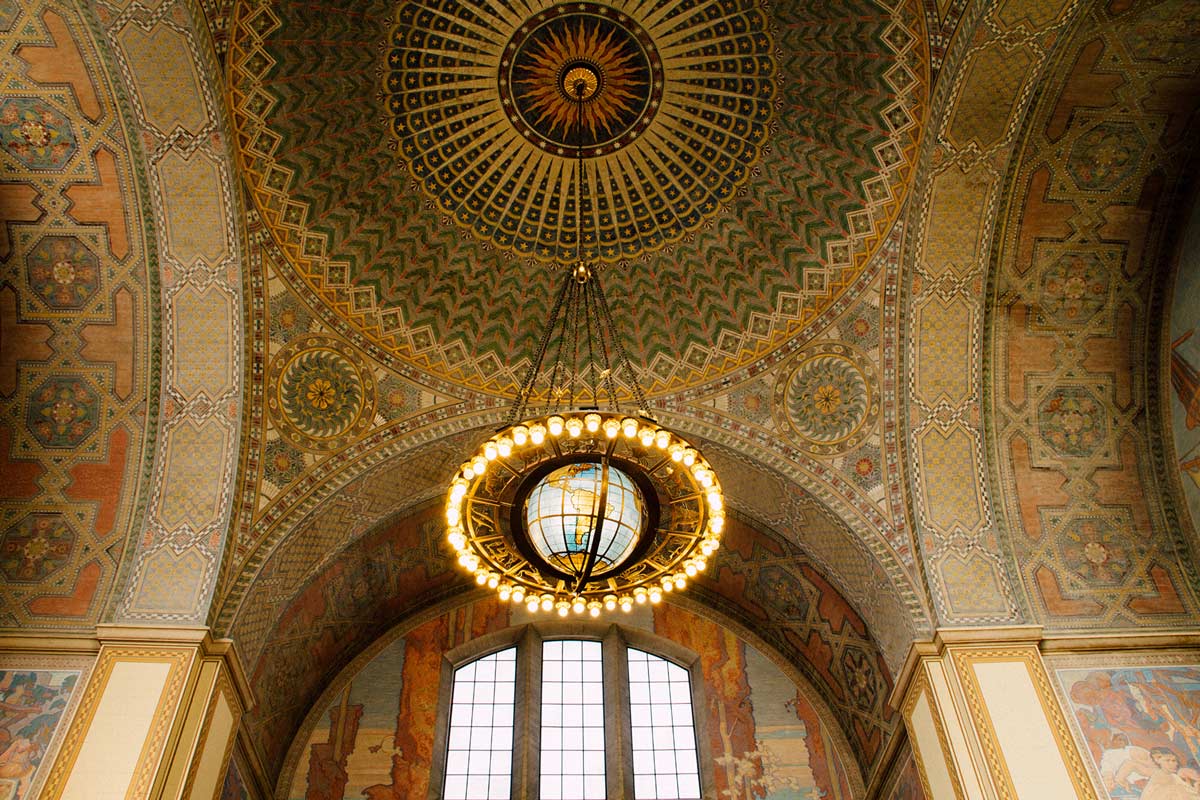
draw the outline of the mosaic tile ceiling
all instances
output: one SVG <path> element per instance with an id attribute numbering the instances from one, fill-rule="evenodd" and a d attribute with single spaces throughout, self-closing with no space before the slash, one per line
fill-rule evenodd
<path id="1" fill-rule="evenodd" d="M 928 69 L 917 5 L 837 0 L 822 5 L 715 0 L 573 4 L 424 0 L 420 2 L 355 4 L 337 13 L 310 3 L 240 4 L 231 27 L 230 89 L 240 154 L 254 203 L 287 264 L 289 282 L 311 297 L 325 322 L 379 359 L 479 390 L 511 393 L 549 308 L 555 260 L 576 257 L 580 229 L 586 254 L 606 264 L 618 324 L 637 344 L 633 356 L 651 393 L 675 390 L 727 374 L 803 333 L 848 291 L 880 244 L 907 193 L 927 94 Z M 590 76 L 581 115 L 564 82 L 570 74 Z M 582 168 L 574 156 L 577 142 L 586 150 Z"/>

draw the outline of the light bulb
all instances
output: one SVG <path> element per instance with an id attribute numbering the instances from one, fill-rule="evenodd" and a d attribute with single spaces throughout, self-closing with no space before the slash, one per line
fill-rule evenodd
<path id="1" fill-rule="evenodd" d="M 489 573 L 487 577 L 487 584 L 489 588 L 494 589 L 498 588 L 499 580 L 499 576 L 495 573 Z"/>
<path id="2" fill-rule="evenodd" d="M 591 433 L 595 433 L 599 430 L 601 419 L 600 415 L 595 413 L 590 413 L 584 416 L 584 422 L 587 430 Z"/>
<path id="3" fill-rule="evenodd" d="M 457 505 L 447 506 L 445 513 L 446 521 L 449 526 L 457 526 L 461 520 L 461 513 L 460 509 Z"/>
<path id="4" fill-rule="evenodd" d="M 564 425 L 564 421 L 562 417 L 557 415 L 552 415 L 547 421 L 548 430 L 551 435 L 555 437 L 560 436 L 563 431 Z"/>
<path id="5" fill-rule="evenodd" d="M 512 591 L 512 601 L 518 604 L 524 602 L 526 595 L 524 588 L 520 586 L 515 586 Z M 536 598 L 533 599 L 536 606 Z"/>
<path id="6" fill-rule="evenodd" d="M 698 571 L 704 571 L 706 568 L 706 559 L 702 557 L 695 559 L 695 566 Z"/>
<path id="7" fill-rule="evenodd" d="M 512 588 L 508 583 L 503 583 L 498 585 L 498 594 L 501 601 L 509 601 L 512 595 Z"/>
<path id="8" fill-rule="evenodd" d="M 487 467 L 487 460 L 482 456 L 476 456 L 472 461 L 472 467 L 476 475 L 481 476 L 485 474 Z"/>
<path id="9" fill-rule="evenodd" d="M 459 554 L 457 561 L 459 565 L 465 568 L 469 568 L 468 566 L 471 560 L 471 553 L 468 551 L 464 551 Z"/>
<path id="10" fill-rule="evenodd" d="M 623 419 L 621 424 L 624 435 L 628 438 L 632 438 L 636 436 L 638 431 L 638 423 L 636 419 L 629 417 Z"/>
<path id="11" fill-rule="evenodd" d="M 512 429 L 512 440 L 516 446 L 524 446 L 528 440 L 530 431 L 525 425 L 518 425 Z"/>
<path id="12" fill-rule="evenodd" d="M 661 602 L 662 598 L 662 591 L 657 587 L 653 587 L 649 592 L 649 599 L 652 604 L 656 604 Z"/>
<path id="13" fill-rule="evenodd" d="M 714 514 L 710 516 L 708 525 L 711 531 L 715 534 L 720 534 L 725 526 L 725 519 L 723 515 Z"/>
<path id="14" fill-rule="evenodd" d="M 456 551 L 461 551 L 465 546 L 466 542 L 466 538 L 461 529 L 451 529 L 447 536 L 447 540 Z"/>
<path id="15" fill-rule="evenodd" d="M 633 600 L 627 595 L 621 597 L 619 602 L 622 612 L 628 613 L 633 609 Z"/>
<path id="16" fill-rule="evenodd" d="M 723 499 L 721 493 L 715 490 L 710 490 L 707 495 L 707 498 L 710 509 L 717 512 L 723 508 Z"/>
<path id="17" fill-rule="evenodd" d="M 671 445 L 668 451 L 673 461 L 678 462 L 682 460 L 684 454 L 685 448 L 683 445 L 677 443 Z"/>
<path id="18" fill-rule="evenodd" d="M 607 437 L 611 439 L 616 437 L 621 430 L 620 422 L 614 418 L 608 418 L 603 423 L 603 428 Z"/>
<path id="19" fill-rule="evenodd" d="M 694 577 L 697 571 L 696 565 L 690 560 L 686 562 L 684 569 L 687 577 Z"/>
<path id="20" fill-rule="evenodd" d="M 539 608 L 539 600 L 535 597 L 530 597 L 526 603 L 526 607 L 528 612 L 533 613 L 537 612 Z"/>
<path id="21" fill-rule="evenodd" d="M 696 462 L 698 454 L 694 448 L 689 447 L 685 448 L 682 458 L 682 461 L 685 466 L 691 467 Z"/>
<path id="22" fill-rule="evenodd" d="M 497 442 L 497 450 L 500 457 L 505 458 L 511 455 L 513 448 L 513 440 L 507 437 L 502 437 Z"/>
<path id="23" fill-rule="evenodd" d="M 614 610 L 617 604 L 618 600 L 615 595 L 609 594 L 604 597 L 604 608 L 610 611 Z"/>
<path id="24" fill-rule="evenodd" d="M 468 481 L 461 479 L 457 479 L 452 483 L 450 495 L 453 500 L 460 500 L 466 495 L 468 488 Z"/>
<path id="25" fill-rule="evenodd" d="M 674 590 L 674 584 L 671 576 L 663 576 L 661 579 L 662 589 L 663 591 L 670 592 Z"/>
<path id="26" fill-rule="evenodd" d="M 470 481 L 475 477 L 475 473 L 472 464 L 468 463 L 463 465 L 461 472 L 463 479 Z"/>
<path id="27" fill-rule="evenodd" d="M 475 573 L 475 579 L 477 584 L 482 585 L 486 584 L 488 581 L 488 575 L 486 571 L 480 570 Z"/>
<path id="28" fill-rule="evenodd" d="M 674 588 L 678 590 L 683 590 L 686 586 L 686 579 L 685 575 L 681 573 L 677 573 L 674 577 L 673 582 Z"/>
<path id="29" fill-rule="evenodd" d="M 581 435 L 584 425 L 583 421 L 578 418 L 572 417 L 567 420 L 565 424 L 568 433 L 572 438 L 576 438 Z"/>
<path id="30" fill-rule="evenodd" d="M 654 437 L 654 431 L 650 428 L 644 427 L 640 429 L 638 434 L 641 444 L 645 447 L 649 447 L 653 443 Z"/>
<path id="31" fill-rule="evenodd" d="M 572 604 L 572 611 L 577 614 L 582 613 L 586 609 L 586 605 L 585 601 L 581 598 L 576 597 Z"/>
<path id="32" fill-rule="evenodd" d="M 671 435 L 668 431 L 660 429 L 655 433 L 654 438 L 655 445 L 660 449 L 667 449 L 670 444 L 671 439 Z"/>
<path id="33" fill-rule="evenodd" d="M 716 543 L 714 540 L 705 538 L 701 543 L 701 550 L 706 556 L 711 554 L 716 548 Z"/>
<path id="34" fill-rule="evenodd" d="M 570 605 L 567 601 L 564 600 L 556 602 L 555 606 L 560 617 L 566 617 L 570 610 Z"/>
<path id="35" fill-rule="evenodd" d="M 593 600 L 588 603 L 587 607 L 589 615 L 594 618 L 600 615 L 602 604 L 598 601 Z"/>
<path id="36" fill-rule="evenodd" d="M 552 610 L 554 606 L 554 600 L 552 595 L 548 594 L 543 594 L 541 597 L 541 609 L 548 612 Z"/>
<path id="37" fill-rule="evenodd" d="M 647 599 L 647 589 L 639 586 L 634 589 L 634 599 L 639 604 L 644 604 Z"/>
<path id="38" fill-rule="evenodd" d="M 544 441 L 546 433 L 546 427 L 536 422 L 534 425 L 530 426 L 529 431 L 530 439 L 534 445 L 541 445 Z"/>
<path id="39" fill-rule="evenodd" d="M 486 460 L 491 461 L 497 458 L 499 454 L 498 448 L 495 442 L 489 441 L 484 445 L 484 449 L 483 453 Z"/>

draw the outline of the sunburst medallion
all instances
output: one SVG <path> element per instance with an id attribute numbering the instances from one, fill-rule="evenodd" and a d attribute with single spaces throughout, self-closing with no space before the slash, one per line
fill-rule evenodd
<path id="1" fill-rule="evenodd" d="M 662 64 L 652 39 L 632 19 L 591 3 L 554 7 L 538 25 L 521 27 L 506 47 L 502 57 L 499 84 L 502 107 L 515 127 L 531 142 L 556 156 L 571 153 L 578 144 L 593 158 L 626 146 L 647 128 L 662 100 Z"/>
<path id="2" fill-rule="evenodd" d="M 640 255 L 681 238 L 718 212 L 750 174 L 771 125 L 776 70 L 768 15 L 755 0 L 695 0 L 674 4 L 527 3 L 518 7 L 475 0 L 410 0 L 399 5 L 385 79 L 394 131 L 408 167 L 443 213 L 499 247 L 550 261 L 574 257 L 579 227 L 588 232 L 594 258 L 611 261 Z M 580 127 L 573 92 L 579 79 L 587 92 Z M 574 201 L 580 180 L 585 200 L 581 227 Z M 587 160 L 581 169 L 575 157 L 576 142 L 583 144 Z"/>

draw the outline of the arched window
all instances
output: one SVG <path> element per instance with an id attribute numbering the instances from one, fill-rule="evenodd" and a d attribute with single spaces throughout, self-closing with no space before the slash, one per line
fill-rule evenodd
<path id="1" fill-rule="evenodd" d="M 486 637 L 450 653 L 444 670 L 435 759 L 435 782 L 443 800 L 506 800 L 534 796 L 544 800 L 599 800 L 625 798 L 640 800 L 698 800 L 711 779 L 703 769 L 697 715 L 701 695 L 697 658 L 670 643 L 642 632 L 586 623 L 541 623 L 495 637 Z"/>

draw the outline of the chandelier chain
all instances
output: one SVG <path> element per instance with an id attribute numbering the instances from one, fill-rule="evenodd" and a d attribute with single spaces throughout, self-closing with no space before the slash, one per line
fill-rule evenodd
<path id="1" fill-rule="evenodd" d="M 550 321 L 544 331 L 534 358 L 527 369 L 516 399 L 506 419 L 506 426 L 511 426 L 526 413 L 536 380 L 553 336 L 555 325 L 565 298 L 565 292 L 560 290 L 550 315 Z"/>

